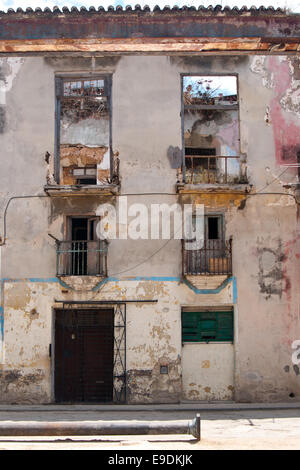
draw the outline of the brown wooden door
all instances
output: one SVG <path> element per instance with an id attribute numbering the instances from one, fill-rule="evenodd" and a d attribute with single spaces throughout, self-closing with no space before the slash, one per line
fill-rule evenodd
<path id="1" fill-rule="evenodd" d="M 114 341 L 113 332 L 113 321 L 114 317 L 113 310 L 69 309 L 65 310 L 56 310 L 55 327 L 55 402 L 103 402 L 112 401 L 113 395 L 113 345 Z"/>

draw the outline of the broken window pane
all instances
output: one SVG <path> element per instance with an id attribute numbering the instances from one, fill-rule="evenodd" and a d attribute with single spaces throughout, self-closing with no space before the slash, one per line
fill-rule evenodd
<path id="1" fill-rule="evenodd" d="M 237 78 L 233 76 L 184 76 L 183 81 L 184 123 L 184 136 L 186 181 L 193 183 L 229 183 L 238 182 L 240 177 L 239 152 L 239 121 L 237 95 Z"/>
<path id="2" fill-rule="evenodd" d="M 59 126 L 60 180 L 64 185 L 85 184 L 104 184 L 110 182 L 110 114 L 108 89 L 109 91 L 109 76 L 97 79 L 60 79 L 62 86 L 58 87 L 61 91 L 61 95 L 57 97 L 60 104 Z M 78 168 L 92 168 L 97 169 L 92 177 L 86 171 L 80 179 L 74 170 Z"/>

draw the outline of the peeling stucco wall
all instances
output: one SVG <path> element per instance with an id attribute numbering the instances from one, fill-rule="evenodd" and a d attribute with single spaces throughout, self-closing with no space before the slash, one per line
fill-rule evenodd
<path id="1" fill-rule="evenodd" d="M 91 167 L 95 166 L 96 170 L 96 178 L 99 181 L 103 181 L 108 182 L 110 177 L 110 168 L 108 147 L 92 147 L 79 144 L 75 145 L 63 144 L 60 147 L 60 158 L 62 173 L 61 183 L 67 185 L 76 184 L 76 175 L 73 174 L 73 170 L 78 167 Z"/>
<path id="2" fill-rule="evenodd" d="M 5 300 L 4 333 L 5 342 L 1 367 L 0 394 L 0 402 L 19 403 L 49 402 L 50 369 L 49 357 L 49 343 L 48 336 L 51 329 L 51 309 L 49 316 L 47 310 L 47 303 L 44 292 L 48 289 L 46 284 L 30 286 L 20 284 L 6 285 L 4 295 Z"/>
<path id="3" fill-rule="evenodd" d="M 43 281 L 39 279 L 15 282 L 5 282 L 5 318 L 4 325 L 5 353 L 1 364 L 2 384 L 0 399 L 1 403 L 47 403 L 53 401 L 53 358 L 49 358 L 49 344 L 53 343 L 54 325 L 54 308 L 61 306 L 55 303 L 55 299 L 98 300 L 122 300 L 135 298 L 139 300 L 159 300 L 152 304 L 128 304 L 126 324 L 128 403 L 177 403 L 182 397 L 182 385 L 181 304 L 198 305 L 198 295 L 186 285 L 179 284 L 179 280 L 152 280 L 136 281 L 130 278 L 119 281 L 109 281 L 94 291 L 95 283 L 91 277 L 87 282 L 73 284 L 66 278 L 62 286 L 56 278 Z M 213 299 L 218 305 L 234 304 L 233 289 L 232 283 L 229 289 L 223 290 L 217 295 L 203 295 L 201 299 L 202 305 L 210 305 Z M 161 366 L 168 366 L 168 374 L 161 374 Z"/>
<path id="4" fill-rule="evenodd" d="M 185 400 L 206 401 L 232 400 L 234 395 L 234 346 L 231 344 L 184 344 L 182 349 L 183 391 L 183 397 Z"/>
<path id="5" fill-rule="evenodd" d="M 299 139 L 299 128 L 300 106 L 299 98 L 300 92 L 299 58 L 288 57 L 264 56 L 254 58 L 250 69 L 261 76 L 263 85 L 267 88 L 271 89 L 273 95 L 266 110 L 267 116 L 267 124 L 273 127 L 276 160 L 280 164 L 297 162 L 297 155 L 300 150 Z"/>
<path id="6" fill-rule="evenodd" d="M 224 213 L 226 237 L 233 236 L 233 272 L 235 280 L 219 292 L 217 286 L 205 280 L 191 287 L 181 281 L 181 240 L 172 240 L 162 248 L 167 240 L 110 240 L 108 261 L 108 279 L 94 292 L 95 284 L 77 283 L 72 290 L 63 288 L 56 277 L 55 266 L 56 257 L 55 244 L 49 233 L 61 240 L 65 235 L 65 215 L 94 215 L 100 202 L 116 203 L 116 197 L 94 197 L 37 198 L 12 201 L 7 214 L 7 241 L 1 249 L 3 289 L 2 304 L 5 354 L 0 365 L 1 403 L 53 402 L 53 369 L 48 349 L 53 337 L 53 310 L 56 299 L 81 300 L 96 299 L 158 299 L 157 304 L 129 304 L 127 314 L 127 350 L 128 398 L 131 403 L 178 402 L 184 396 L 189 399 L 234 399 L 238 401 L 287 401 L 292 393 L 300 401 L 299 369 L 292 362 L 292 342 L 300 337 L 299 296 L 299 223 L 295 201 L 282 186 L 297 179 L 297 170 L 289 167 L 283 175 L 281 164 L 293 162 L 298 147 L 299 125 L 298 103 L 299 75 L 296 58 L 281 56 L 215 56 L 171 57 L 143 55 L 113 58 L 31 57 L 0 60 L 1 79 L 1 104 L 5 109 L 5 126 L 0 136 L 0 146 L 7 152 L 1 160 L 0 183 L 1 225 L 4 207 L 11 195 L 42 195 L 46 177 L 45 152 L 54 153 L 54 117 L 55 111 L 54 78 L 56 72 L 89 71 L 112 74 L 112 145 L 120 160 L 121 194 L 131 193 L 129 203 L 144 203 L 148 209 L 152 203 L 203 203 L 208 211 Z M 246 196 L 241 190 L 195 193 L 191 190 L 179 195 L 175 193 L 181 136 L 180 73 L 225 74 L 235 71 L 239 77 L 239 100 L 241 153 L 253 191 L 284 193 L 252 196 Z M 234 346 L 229 346 L 228 369 L 222 370 L 220 348 L 207 357 L 206 345 L 201 345 L 187 369 L 181 342 L 181 307 L 234 306 L 235 330 Z M 224 382 L 206 381 L 207 367 L 196 367 L 206 360 L 215 361 Z M 161 366 L 168 366 L 168 374 L 161 374 Z M 103 153 L 100 145 L 97 155 L 101 160 Z M 203 395 L 193 392 L 196 388 L 205 391 Z"/>

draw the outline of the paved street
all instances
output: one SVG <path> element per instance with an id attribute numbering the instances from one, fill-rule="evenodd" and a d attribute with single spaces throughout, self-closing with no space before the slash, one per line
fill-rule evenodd
<path id="1" fill-rule="evenodd" d="M 241 410 L 214 410 L 210 411 L 206 409 L 201 411 L 201 431 L 202 439 L 198 443 L 191 435 L 111 436 L 87 437 L 83 436 L 49 437 L 0 437 L 0 450 L 119 450 L 189 450 L 214 449 L 300 449 L 300 407 L 291 409 Z M 192 420 L 200 409 L 164 410 L 147 409 L 138 411 L 125 410 L 121 411 L 102 410 L 80 407 L 76 409 L 61 407 L 61 411 L 57 408 L 45 410 L 41 407 L 34 409 L 19 408 L 16 412 L 12 406 L 5 410 L 1 406 L 0 411 L 0 422 L 59 421 L 96 421 L 127 420 L 133 424 L 139 420 L 145 421 L 152 420 Z"/>

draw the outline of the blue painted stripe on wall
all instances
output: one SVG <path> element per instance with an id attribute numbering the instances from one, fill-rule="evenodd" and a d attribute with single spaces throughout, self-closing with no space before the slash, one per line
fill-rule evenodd
<path id="1" fill-rule="evenodd" d="M 221 292 L 229 283 L 233 282 L 233 299 L 235 299 L 236 293 L 234 286 L 235 286 L 235 280 L 236 280 L 234 276 L 231 277 L 226 279 L 218 288 L 214 289 L 199 289 L 194 286 L 191 284 L 185 278 L 183 281 L 186 285 L 196 293 L 199 294 L 217 294 Z"/>
<path id="2" fill-rule="evenodd" d="M 159 282 L 166 282 L 170 281 L 173 282 L 175 281 L 180 282 L 181 278 L 179 277 L 171 277 L 165 276 L 167 277 L 161 276 L 154 276 L 150 277 L 144 276 L 136 276 L 138 277 L 134 277 L 133 280 L 139 280 L 137 281 L 148 280 L 146 281 L 151 280 Z M 127 279 L 131 279 L 133 278 L 129 278 Z"/>
<path id="3" fill-rule="evenodd" d="M 3 340 L 4 336 L 4 311 L 3 307 L 0 307 L 0 330 L 1 340 Z"/>
<path id="4" fill-rule="evenodd" d="M 235 277 L 233 277 L 233 304 L 236 304 L 237 298 L 237 281 Z"/>
<path id="5" fill-rule="evenodd" d="M 51 283 L 58 283 L 62 285 L 64 287 L 69 289 L 73 289 L 69 285 L 65 283 L 62 279 L 54 277 L 55 278 L 21 278 L 17 279 L 7 278 L 2 279 L 1 283 L 2 282 L 13 282 L 11 283 L 18 282 L 24 282 Z"/>
<path id="6" fill-rule="evenodd" d="M 44 283 L 51 282 L 60 282 L 59 278 L 53 277 L 55 278 L 17 278 L 19 279 L 13 278 L 4 278 L 0 281 L 3 282 L 46 282 Z"/>
<path id="7" fill-rule="evenodd" d="M 137 276 L 138 277 L 123 278 L 123 279 L 112 277 L 106 278 L 99 282 L 91 291 L 97 291 L 101 286 L 110 282 L 131 281 L 141 281 L 172 282 L 180 282 L 182 279 L 179 277 L 173 277 Z M 237 298 L 237 285 L 236 278 L 233 276 L 224 281 L 217 289 L 198 289 L 191 284 L 185 279 L 183 279 L 183 283 L 191 289 L 197 294 L 217 294 L 223 290 L 228 284 L 232 282 L 233 286 L 233 302 L 235 305 Z M 59 283 L 63 286 L 69 289 L 73 289 L 59 278 L 55 277 L 53 278 L 29 278 L 13 279 L 5 278 L 0 280 L 1 285 L 1 289 L 3 289 L 3 282 L 40 282 L 47 283 L 52 282 Z M 0 305 L 0 332 L 2 341 L 4 337 L 4 308 Z"/>
<path id="8" fill-rule="evenodd" d="M 109 277 L 102 280 L 91 290 L 95 291 L 101 286 L 110 282 L 133 281 L 144 281 L 167 282 L 181 282 L 181 281 L 196 293 L 199 294 L 216 294 L 222 291 L 229 283 L 233 282 L 233 297 L 234 303 L 236 303 L 237 295 L 237 291 L 236 278 L 233 276 L 225 280 L 218 288 L 214 289 L 198 289 L 185 279 L 182 280 L 180 277 L 160 276 L 138 276 L 134 277 L 122 278 L 113 277 Z M 47 283 L 56 282 L 69 289 L 73 289 L 66 283 L 59 278 L 53 277 L 55 278 L 25 278 L 15 279 L 5 278 L 1 280 L 1 283 L 6 282 L 40 282 Z"/>

